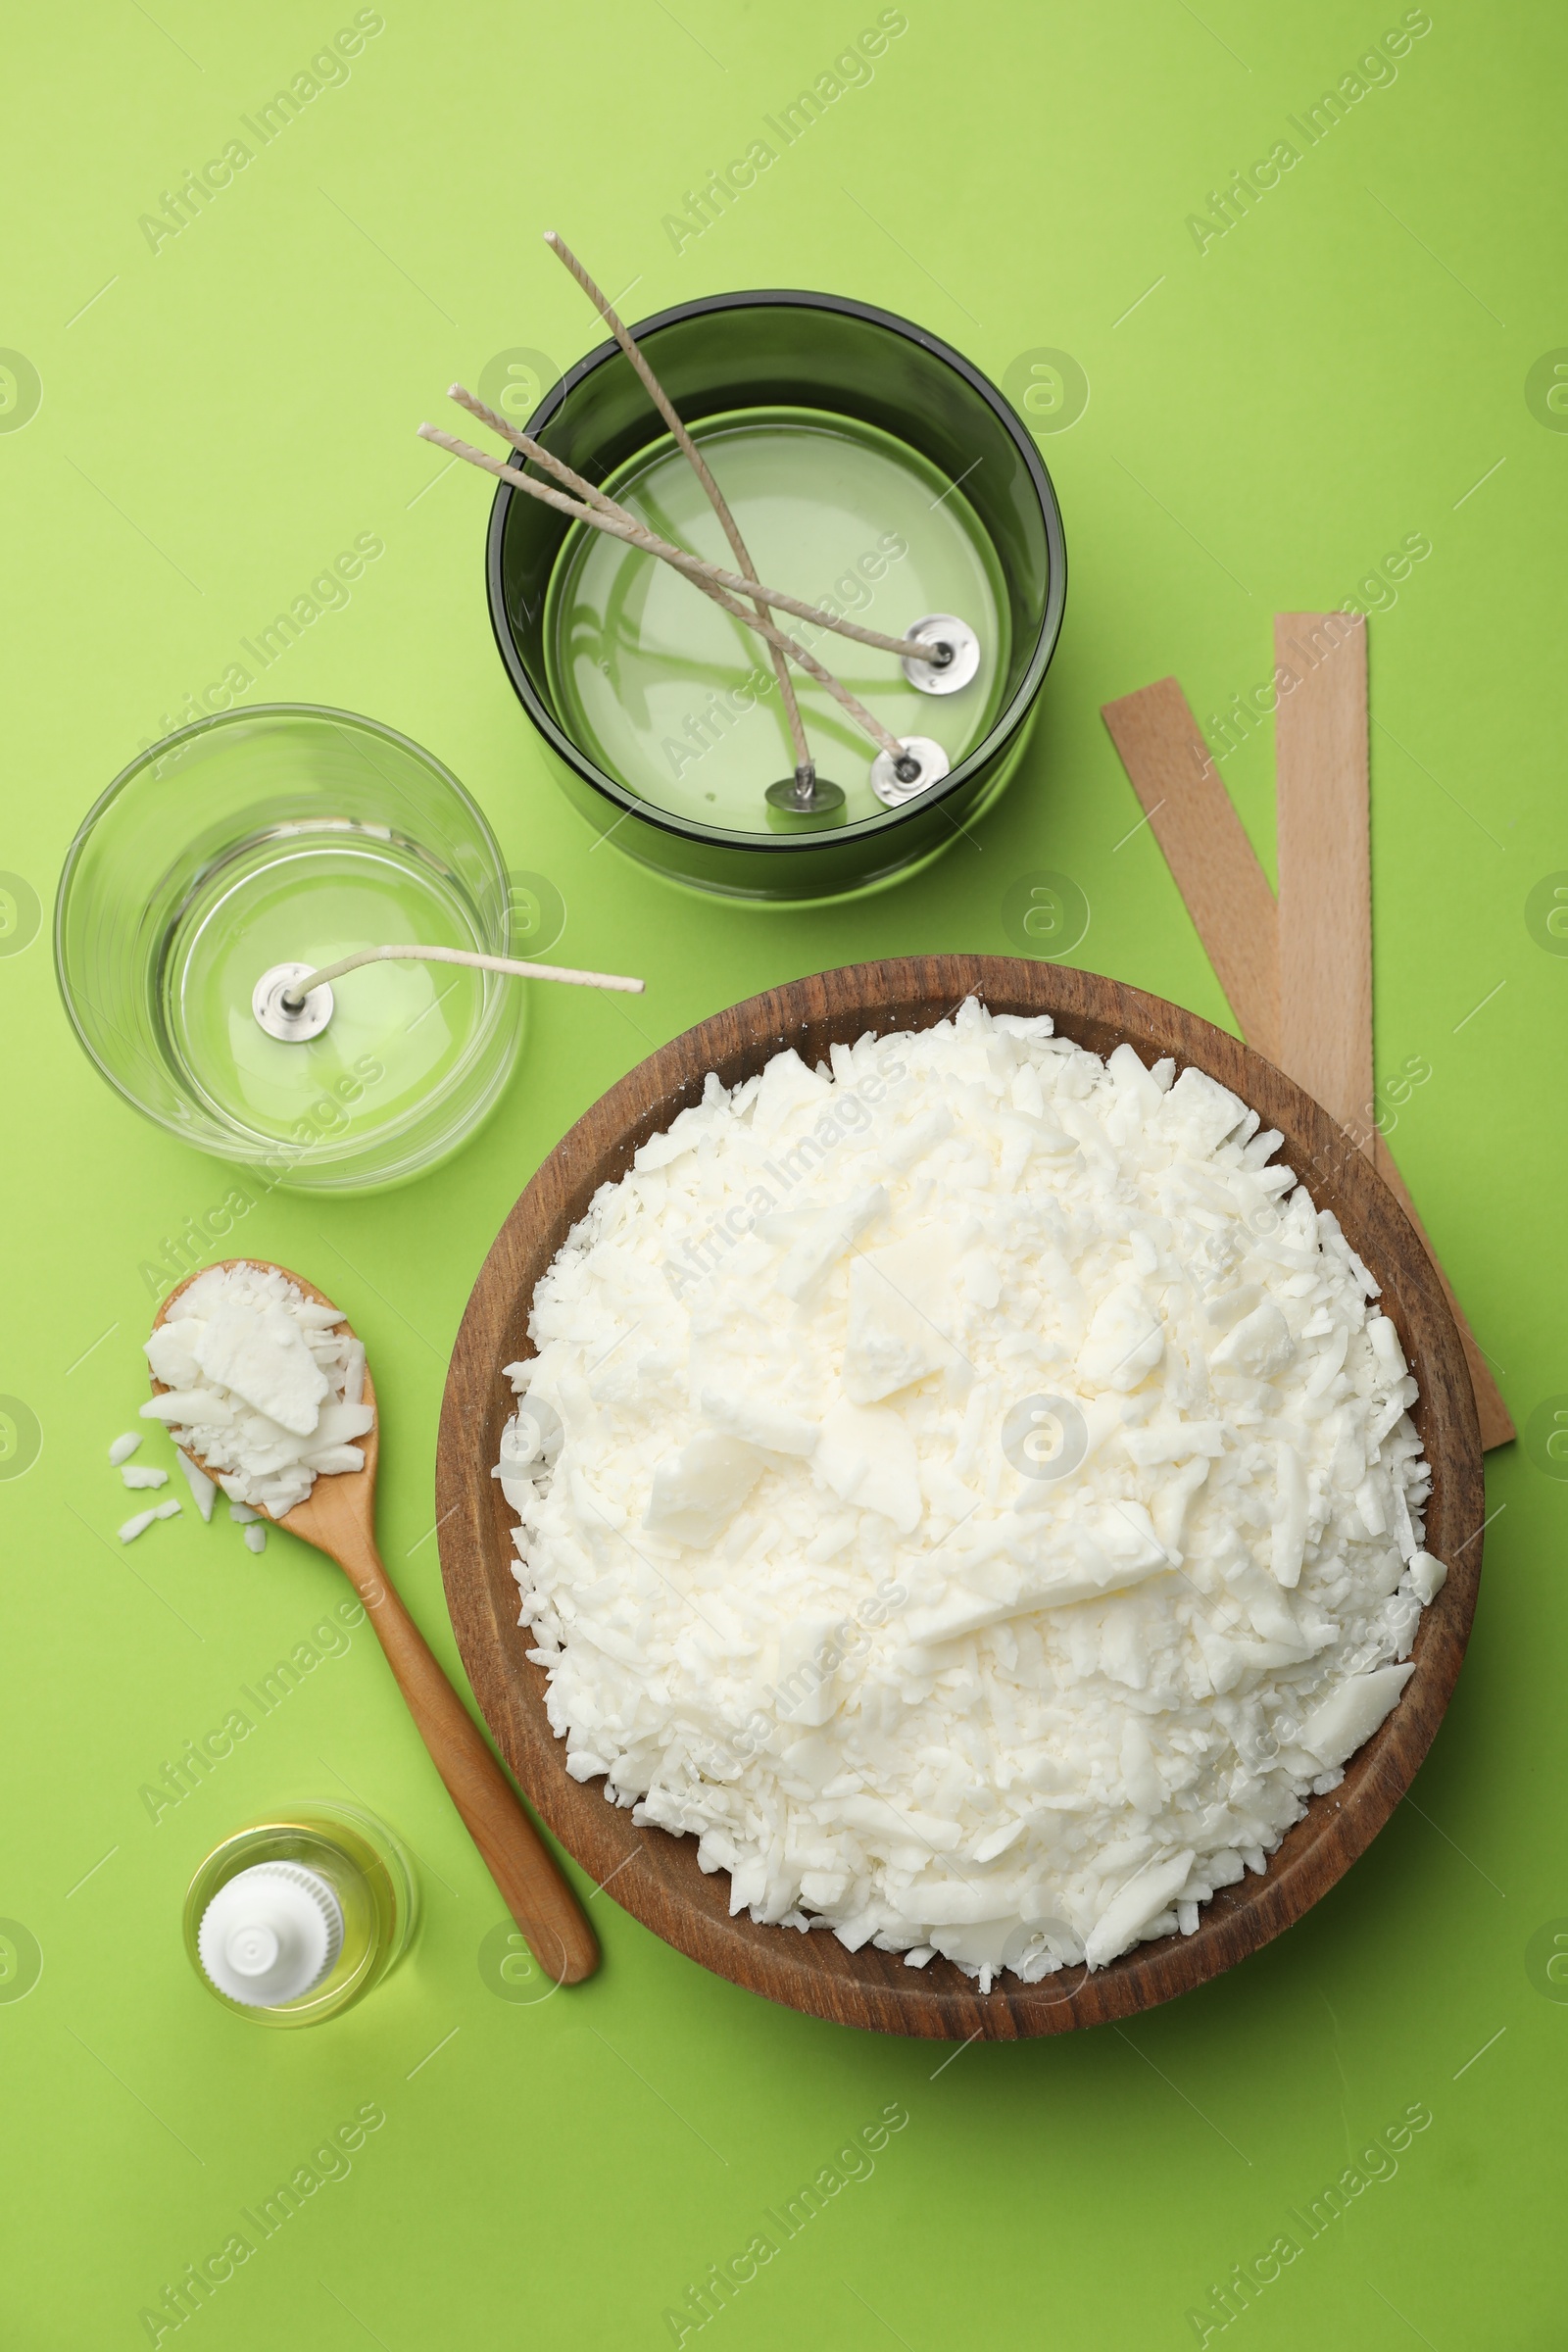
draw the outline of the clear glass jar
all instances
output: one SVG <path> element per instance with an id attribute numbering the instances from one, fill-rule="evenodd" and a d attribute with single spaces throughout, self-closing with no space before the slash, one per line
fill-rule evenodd
<path id="1" fill-rule="evenodd" d="M 265 1034 L 250 1004 L 257 979 L 283 960 L 322 965 L 367 945 L 428 943 L 500 956 L 510 955 L 511 892 L 500 850 L 481 811 L 454 776 L 415 744 L 370 720 L 316 706 L 276 705 L 231 711 L 171 735 L 127 767 L 96 803 L 71 846 L 59 889 L 54 939 L 59 986 L 80 1042 L 112 1086 L 148 1117 L 201 1150 L 253 1168 L 267 1185 L 354 1194 L 402 1183 L 452 1153 L 495 1107 L 521 1042 L 525 990 L 504 975 L 409 960 L 368 965 L 340 982 L 331 1025 L 305 1043 Z"/>

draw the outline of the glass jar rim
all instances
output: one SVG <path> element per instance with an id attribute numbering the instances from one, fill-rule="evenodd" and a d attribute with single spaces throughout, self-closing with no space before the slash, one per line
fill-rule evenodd
<path id="1" fill-rule="evenodd" d="M 176 1139 L 236 1165 L 251 1165 L 286 1149 L 282 1142 L 259 1139 L 253 1149 L 192 1134 L 188 1126 L 138 1096 L 105 1059 L 81 1018 L 66 966 L 65 931 L 72 881 L 98 824 L 151 765 L 190 740 L 244 722 L 307 719 L 367 733 L 398 748 L 442 785 L 460 805 L 491 856 L 503 886 L 508 876 L 500 846 L 482 808 L 453 771 L 423 746 L 382 721 L 330 705 L 280 701 L 243 706 L 194 720 L 144 748 L 102 790 L 81 820 L 66 854 L 56 893 L 52 944 L 57 988 L 73 1031 L 92 1064 L 120 1098 Z M 459 1061 L 418 1105 L 379 1133 L 377 1142 L 390 1142 L 424 1119 L 471 1074 L 472 1066 L 509 1011 L 506 981 L 498 979 Z M 316 1166 L 352 1166 L 354 1154 L 346 1152 L 335 1164 L 329 1155 L 317 1160 Z"/>
<path id="2" fill-rule="evenodd" d="M 866 842 L 897 831 L 916 811 L 923 812 L 965 791 L 984 764 L 998 757 L 1030 713 L 1059 641 L 1067 579 L 1064 529 L 1054 484 L 1027 428 L 998 387 L 955 347 L 910 319 L 858 299 L 804 289 L 753 289 L 697 297 L 636 320 L 630 330 L 639 341 L 672 325 L 736 310 L 797 308 L 834 314 L 894 333 L 949 368 L 992 411 L 1020 457 L 1040 510 L 1049 564 L 1047 594 L 1033 648 L 1019 683 L 987 731 L 938 786 L 876 815 L 808 833 L 743 832 L 684 817 L 635 794 L 578 747 L 546 707 L 517 652 L 507 617 L 504 578 L 504 544 L 511 504 L 520 494 L 508 482 L 498 482 L 486 537 L 486 588 L 492 630 L 512 687 L 526 713 L 558 758 L 617 811 L 684 842 L 762 856 L 828 854 L 848 841 Z M 546 392 L 527 421 L 527 432 L 536 439 L 569 397 L 593 373 L 622 356 L 612 337 L 590 350 Z"/>

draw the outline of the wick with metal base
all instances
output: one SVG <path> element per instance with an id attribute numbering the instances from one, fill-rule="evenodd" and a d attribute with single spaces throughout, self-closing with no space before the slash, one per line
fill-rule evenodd
<path id="1" fill-rule="evenodd" d="M 794 637 L 783 634 L 717 583 L 727 576 L 653 534 L 622 511 L 612 514 L 553 490 L 534 478 L 424 421 L 417 428 L 418 436 L 592 528 L 641 548 L 679 570 L 719 607 L 815 678 L 877 746 L 902 791 L 892 798 L 879 780 L 878 764 L 873 762 L 872 789 L 892 807 L 951 772 L 945 752 L 926 738 L 898 739 L 851 691 Z M 942 675 L 941 645 L 908 639 L 883 641 L 902 656 L 909 682 L 924 692 L 934 691 L 928 680 Z M 842 789 L 816 777 L 812 766 L 813 798 L 807 812 L 820 814 L 844 806 Z M 959 622 L 974 652 L 961 642 L 948 647 L 952 663 L 972 677 L 979 665 L 978 640 Z M 797 808 L 794 778 L 767 788 L 765 796 L 774 807 Z M 751 592 L 763 605 L 782 593 L 758 589 Z M 807 606 L 813 620 L 827 624 L 828 614 Z M 924 743 L 924 755 L 910 747 Z"/>
<path id="2" fill-rule="evenodd" d="M 389 944 L 357 951 L 322 968 L 292 961 L 274 965 L 261 976 L 253 990 L 252 1011 L 266 1034 L 286 1043 L 306 1043 L 325 1030 L 336 1006 L 330 982 L 369 962 L 396 960 L 417 960 L 455 964 L 518 977 L 540 979 L 626 993 L 643 993 L 646 983 L 637 978 L 558 967 L 431 945 Z"/>
<path id="3" fill-rule="evenodd" d="M 562 460 L 457 384 L 450 396 L 576 495 L 568 496 L 425 422 L 419 435 L 576 520 L 654 555 L 678 570 L 728 613 L 765 639 L 797 759 L 793 774 L 765 787 L 765 801 L 784 815 L 812 820 L 835 815 L 847 805 L 843 788 L 818 775 L 788 670 L 792 662 L 822 685 L 878 747 L 870 776 L 872 792 L 888 807 L 897 808 L 946 777 L 952 766 L 943 748 L 929 737 L 898 738 L 803 646 L 774 627 L 769 612 L 784 612 L 899 658 L 906 680 L 922 694 L 949 695 L 970 684 L 981 666 L 976 633 L 956 614 L 928 614 L 900 639 L 875 631 L 761 583 L 738 525 L 706 462 L 637 342 L 581 263 L 554 231 L 545 239 L 598 309 L 695 472 L 735 555 L 739 572 L 709 564 L 662 538 Z"/>

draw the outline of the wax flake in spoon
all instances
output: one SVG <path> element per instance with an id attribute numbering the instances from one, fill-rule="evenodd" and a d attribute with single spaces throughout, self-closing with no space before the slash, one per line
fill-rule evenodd
<path id="1" fill-rule="evenodd" d="M 165 1422 L 176 1444 L 203 1458 L 231 1501 L 282 1514 L 307 1497 L 317 1475 L 360 1471 L 366 1455 L 355 1442 L 373 1427 L 373 1411 L 362 1401 L 366 1351 L 341 1326 L 342 1310 L 313 1299 L 277 1271 L 244 1263 L 210 1269 L 180 1295 L 174 1311 L 144 1345 L 151 1369 L 170 1391 L 142 1407 L 143 1416 Z"/>
<path id="2" fill-rule="evenodd" d="M 190 1335 L 190 1354 L 210 1385 L 226 1389 L 232 1396 L 300 1437 L 313 1435 L 329 1385 L 310 1349 L 299 1322 L 281 1305 L 226 1298 L 219 1301 L 209 1319 Z"/>

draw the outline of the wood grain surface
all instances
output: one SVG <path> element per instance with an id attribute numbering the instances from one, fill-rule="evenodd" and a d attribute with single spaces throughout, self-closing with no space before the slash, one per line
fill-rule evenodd
<path id="1" fill-rule="evenodd" d="M 1367 636 L 1364 620 L 1340 613 L 1289 613 L 1275 616 L 1276 663 L 1290 667 L 1299 682 L 1278 700 L 1276 746 L 1282 1066 L 1333 1113 L 1394 1190 L 1438 1271 L 1458 1324 L 1475 1390 L 1484 1449 L 1510 1442 L 1517 1434 L 1487 1359 L 1441 1265 L 1378 1124 L 1373 1017 Z"/>
<path id="2" fill-rule="evenodd" d="M 1257 1052 L 1279 1062 L 1281 1004 L 1276 910 L 1273 893 L 1177 680 L 1170 676 L 1102 708 L 1103 717 L 1243 1034 Z"/>
<path id="3" fill-rule="evenodd" d="M 1386 1142 L 1375 1128 L 1365 624 L 1346 638 L 1347 615 L 1279 615 L 1276 635 L 1300 678 L 1322 649 L 1330 657 L 1298 722 L 1296 689 L 1278 698 L 1280 900 L 1277 904 L 1176 680 L 1167 678 L 1104 707 L 1102 715 L 1244 1036 L 1313 1094 L 1320 1079 L 1340 1100 L 1328 1102 L 1354 1147 L 1370 1153 L 1421 1237 L 1457 1322 L 1475 1391 L 1484 1449 L 1510 1443 L 1517 1433 L 1491 1368 L 1419 1218 Z M 1341 968 L 1334 962 L 1349 918 L 1332 889 L 1347 877 L 1365 931 Z M 1318 753 L 1338 761 L 1338 785 L 1319 808 L 1312 799 Z M 1331 810 L 1341 838 L 1323 839 Z M 1288 904 L 1291 952 L 1283 953 Z M 1302 1005 L 1301 989 L 1318 991 Z"/>
<path id="4" fill-rule="evenodd" d="M 279 1517 L 262 1507 L 260 1514 L 328 1556 L 343 1570 L 363 1604 L 407 1704 L 457 1810 L 539 1964 L 559 1984 L 579 1983 L 598 1970 L 598 1940 L 551 1853 L 387 1575 L 374 1539 L 374 1504 L 381 1426 L 369 1365 L 366 1365 L 363 1397 L 376 1415 L 369 1434 L 358 1442 L 366 1458 L 362 1471 L 318 1475 L 308 1496 Z M 263 1259 L 217 1261 L 220 1266 L 257 1265 L 281 1273 L 308 1298 L 321 1304 L 335 1304 L 304 1277 Z M 177 1286 L 160 1305 L 154 1327 L 162 1325 L 190 1283 L 216 1268 L 206 1266 Z M 220 1475 L 183 1447 L 195 1466 L 217 1483 Z M 168 1393 L 155 1376 L 154 1395 Z"/>
<path id="5" fill-rule="evenodd" d="M 1479 1427 L 1463 1350 L 1441 1282 L 1394 1196 L 1329 1116 L 1272 1063 L 1193 1014 L 1113 981 L 1051 963 L 949 955 L 894 960 L 819 974 L 747 1001 L 678 1037 L 629 1073 L 580 1119 L 522 1193 L 483 1265 L 457 1340 L 443 1402 L 437 1464 L 438 1540 L 452 1621 L 474 1691 L 500 1746 L 538 1811 L 583 1868 L 643 1924 L 711 1970 L 776 2001 L 852 2026 L 923 2036 L 1021 2038 L 1125 2018 L 1210 1980 L 1278 1935 L 1334 1885 L 1392 1814 L 1431 1743 L 1458 1675 L 1477 1596 L 1485 1511 Z M 1054 1014 L 1058 1030 L 1102 1055 L 1126 1039 L 1150 1061 L 1165 1054 L 1209 1072 L 1283 1133 L 1288 1158 L 1377 1277 L 1422 1392 L 1415 1415 L 1435 1476 L 1427 1542 L 1451 1572 L 1416 1636 L 1414 1672 L 1397 1706 L 1329 1795 L 1314 1799 L 1259 1876 L 1216 1893 L 1195 1934 L 1144 1944 L 1094 1974 L 1074 1968 L 1030 1987 L 1005 1975 L 989 1994 L 944 1959 L 912 1971 L 898 1956 L 728 1916 L 729 1877 L 698 1869 L 695 1840 L 637 1827 L 592 1784 L 573 1782 L 545 1713 L 546 1673 L 528 1662 L 513 1574 L 512 1516 L 490 1472 L 514 1398 L 501 1367 L 534 1352 L 526 1328 L 534 1287 L 602 1184 L 625 1173 L 638 1147 L 700 1097 L 709 1070 L 732 1086 L 788 1046 L 813 1065 L 835 1042 L 930 1026 L 973 993 L 997 1012 Z"/>
<path id="6" fill-rule="evenodd" d="M 1283 613 L 1275 616 L 1275 661 L 1298 681 L 1279 697 L 1275 714 L 1279 967 L 1281 1065 L 1365 1149 L 1373 1133 L 1374 1098 L 1369 778 L 1366 630 L 1363 618 L 1343 613 Z"/>

